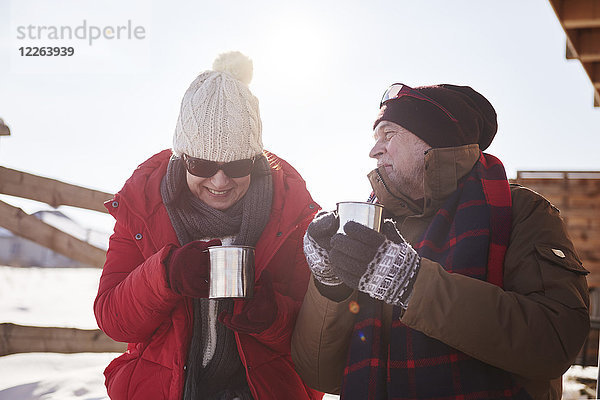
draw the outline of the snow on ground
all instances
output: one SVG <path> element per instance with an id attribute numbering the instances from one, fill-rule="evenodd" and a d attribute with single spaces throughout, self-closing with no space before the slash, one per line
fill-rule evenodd
<path id="1" fill-rule="evenodd" d="M 83 329 L 98 329 L 93 312 L 93 303 L 96 293 L 101 270 L 90 268 L 20 268 L 0 266 L 0 322 L 10 322 L 23 325 L 40 326 L 72 327 Z M 0 357 L 0 400 L 98 400 L 107 398 L 102 371 L 117 354 L 105 353 L 58 354 L 53 353 L 26 353 Z"/>
<path id="2" fill-rule="evenodd" d="M 92 308 L 101 271 L 97 269 L 46 268 L 17 268 L 0 266 L 0 322 L 9 322 L 26 325 L 72 327 L 87 329 L 97 328 Z M 103 370 L 117 354 L 113 353 L 83 353 L 77 354 L 27 353 L 0 357 L 0 400 L 108 400 L 104 384 Z M 574 366 L 565 374 L 563 400 L 570 400 L 594 398 L 597 368 Z M 339 396 L 327 395 L 324 399 L 331 400 Z"/>
<path id="3" fill-rule="evenodd" d="M 90 353 L 68 354 L 46 353 L 27 353 L 0 357 L 0 400 L 95 400 L 108 399 L 104 383 L 104 377 L 102 372 L 108 363 L 119 354 L 113 353 Z"/>
<path id="4" fill-rule="evenodd" d="M 93 312 L 93 303 L 98 287 L 101 270 L 93 268 L 24 268 L 0 266 L 0 322 L 10 322 L 24 325 L 43 326 L 70 327 L 85 329 L 98 329 Z"/>
<path id="5" fill-rule="evenodd" d="M 108 353 L 54 354 L 48 353 L 30 353 L 0 357 L 0 400 L 103 400 L 108 399 L 104 383 L 103 369 L 118 353 Z M 337 399 L 338 396 L 329 396 L 324 397 L 329 400 Z"/>
<path id="6" fill-rule="evenodd" d="M 563 377 L 563 400 L 592 399 L 596 398 L 595 391 L 596 393 L 596 382 L 598 375 L 598 367 L 590 367 L 572 366 L 565 374 Z"/>

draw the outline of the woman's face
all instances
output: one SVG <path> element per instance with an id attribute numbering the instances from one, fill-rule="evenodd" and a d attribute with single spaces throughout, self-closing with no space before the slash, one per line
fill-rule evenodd
<path id="1" fill-rule="evenodd" d="M 228 209 L 240 200 L 246 193 L 249 187 L 251 179 L 251 175 L 239 178 L 229 178 L 222 170 L 218 170 L 216 174 L 209 178 L 204 178 L 192 175 L 186 170 L 186 178 L 189 189 L 196 197 L 211 207 L 222 211 Z"/>

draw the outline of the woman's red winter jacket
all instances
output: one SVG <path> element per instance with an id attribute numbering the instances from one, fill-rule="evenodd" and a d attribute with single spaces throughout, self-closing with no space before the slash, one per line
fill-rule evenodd
<path id="1" fill-rule="evenodd" d="M 160 182 L 165 174 L 171 151 L 165 150 L 152 157 L 138 167 L 119 193 L 105 205 L 116 220 L 94 306 L 95 315 L 100 328 L 114 340 L 128 343 L 127 351 L 109 364 L 105 371 L 108 394 L 113 399 L 182 399 L 188 350 L 192 332 L 192 300 L 172 292 L 166 282 L 164 260 L 172 246 L 177 246 L 178 242 L 160 194 Z M 265 269 L 270 270 L 278 311 L 276 322 L 262 333 L 252 335 L 235 333 L 240 358 L 246 369 L 247 381 L 255 399 L 320 399 L 322 394 L 306 387 L 295 371 L 290 357 L 290 340 L 297 313 L 307 288 L 310 273 L 303 254 L 302 241 L 305 230 L 318 208 L 308 192 L 303 179 L 288 163 L 272 154 L 265 152 L 271 166 L 274 193 L 270 219 L 257 244 L 255 257 L 257 281 Z M 241 312 L 244 300 L 235 300 L 234 315 Z"/>

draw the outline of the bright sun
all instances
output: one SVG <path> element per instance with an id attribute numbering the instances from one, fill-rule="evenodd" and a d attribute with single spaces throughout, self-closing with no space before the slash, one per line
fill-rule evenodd
<path id="1" fill-rule="evenodd" d="M 260 86 L 269 91 L 285 91 L 299 97 L 310 96 L 316 86 L 321 84 L 325 78 L 324 71 L 329 67 L 328 56 L 331 52 L 328 40 L 330 33 L 325 31 L 322 26 L 317 25 L 309 20 L 302 20 L 289 18 L 274 22 L 269 26 L 265 28 L 265 40 L 257 46 L 256 52 L 253 56 L 255 72 L 261 70 L 262 79 L 258 79 L 253 83 Z"/>

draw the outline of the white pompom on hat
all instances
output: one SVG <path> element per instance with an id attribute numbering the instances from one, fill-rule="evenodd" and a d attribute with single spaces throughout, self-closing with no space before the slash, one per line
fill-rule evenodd
<path id="1" fill-rule="evenodd" d="M 250 91 L 248 85 L 252 79 L 253 67 L 252 61 L 242 53 L 236 51 L 220 54 L 213 64 L 213 69 L 201 73 L 191 84 L 184 95 L 173 139 L 173 152 L 180 157 L 184 153 L 192 157 L 221 162 L 250 158 L 263 152 L 262 135 L 262 126 L 259 110 L 258 100 Z"/>

